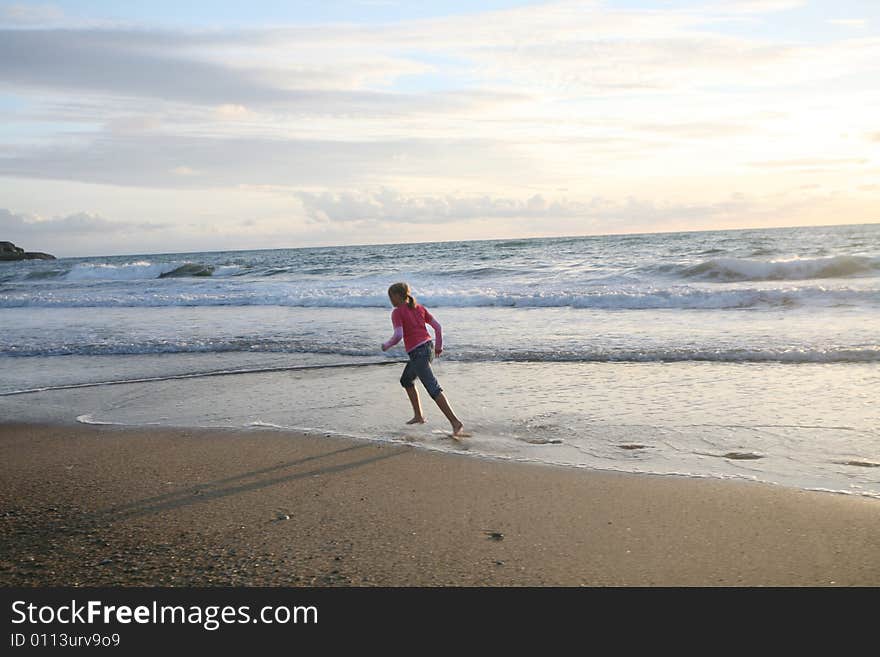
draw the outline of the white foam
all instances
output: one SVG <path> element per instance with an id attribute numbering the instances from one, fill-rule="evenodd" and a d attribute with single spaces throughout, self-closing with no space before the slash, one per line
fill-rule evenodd
<path id="1" fill-rule="evenodd" d="M 448 361 L 465 362 L 499 361 L 506 362 L 710 362 L 746 363 L 776 362 L 785 363 L 880 363 L 880 346 L 814 348 L 787 346 L 770 346 L 763 348 L 738 348 L 716 349 L 701 347 L 655 347 L 644 349 L 624 349 L 594 348 L 587 346 L 558 350 L 551 347 L 540 349 L 509 347 L 495 348 L 490 356 L 483 347 L 462 346 L 443 358 Z M 274 343 L 265 341 L 259 352 L 269 354 L 328 354 L 370 358 L 363 362 L 314 365 L 269 367 L 223 370 L 141 379 L 124 379 L 125 382 L 144 382 L 153 380 L 281 371 L 292 369 L 316 369 L 370 365 L 385 365 L 401 361 L 393 354 L 377 361 L 374 345 L 360 347 L 349 343 L 329 344 L 325 341 L 289 343 L 282 340 Z M 242 352 L 241 346 L 236 341 L 217 340 L 204 345 L 164 340 L 160 343 L 132 344 L 129 340 L 118 344 L 88 345 L 68 345 L 58 348 L 0 351 L 0 355 L 20 357 L 45 356 L 90 356 L 215 353 Z M 41 388 L 47 390 L 81 386 L 110 385 L 116 381 Z M 17 394 L 38 391 L 29 388 L 0 394 Z"/>
<path id="2" fill-rule="evenodd" d="M 535 308 L 566 307 L 592 309 L 725 309 L 767 307 L 866 305 L 880 305 L 880 289 L 824 286 L 735 289 L 709 289 L 682 285 L 666 288 L 633 286 L 589 288 L 578 290 L 538 293 L 516 290 L 476 289 L 427 289 L 418 297 L 427 307 L 486 307 Z M 191 281 L 170 283 L 160 289 L 143 289 L 132 295 L 132 290 L 104 289 L 96 286 L 64 291 L 63 295 L 51 290 L 37 288 L 0 294 L 0 307 L 163 307 L 186 306 L 273 306 L 316 308 L 388 308 L 387 296 L 365 289 L 351 289 L 346 291 L 297 288 L 291 283 L 279 284 L 245 285 L 201 279 L 197 288 Z"/>
<path id="3" fill-rule="evenodd" d="M 68 281 L 128 281 L 156 279 L 185 265 L 196 265 L 200 264 L 190 261 L 180 261 L 156 263 L 144 260 L 121 264 L 95 263 L 77 263 L 63 278 Z M 239 265 L 221 265 L 213 268 L 212 276 L 223 277 L 233 276 L 242 270 Z"/>
<path id="4" fill-rule="evenodd" d="M 880 494 L 872 491 L 857 491 L 824 487 L 807 487 L 805 490 L 817 492 L 838 494 L 863 497 L 875 499 L 880 499 Z"/>
<path id="5" fill-rule="evenodd" d="M 292 428 L 287 426 L 266 422 L 260 420 L 256 420 L 249 423 L 244 426 L 249 427 L 260 427 L 276 429 L 285 430 L 289 430 Z"/>
<path id="6" fill-rule="evenodd" d="M 76 417 L 76 421 L 84 424 L 97 425 L 120 425 L 121 423 L 107 421 L 97 420 L 90 414 L 84 414 Z"/>
<path id="7" fill-rule="evenodd" d="M 183 263 L 152 263 L 148 261 L 138 261 L 117 265 L 102 263 L 78 263 L 65 275 L 65 279 L 71 281 L 112 280 L 136 280 L 157 278 L 162 274 L 173 270 Z"/>

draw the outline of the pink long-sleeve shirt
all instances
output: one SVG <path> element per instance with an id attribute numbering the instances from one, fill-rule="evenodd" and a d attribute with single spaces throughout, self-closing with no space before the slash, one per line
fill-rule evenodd
<path id="1" fill-rule="evenodd" d="M 425 326 L 427 324 L 433 327 L 435 334 L 435 350 L 439 353 L 442 349 L 442 331 L 440 323 L 421 305 L 417 305 L 413 309 L 404 303 L 394 309 L 391 314 L 392 324 L 394 328 L 394 336 L 382 345 L 385 350 L 398 343 L 403 338 L 405 350 L 409 352 L 432 339 Z"/>

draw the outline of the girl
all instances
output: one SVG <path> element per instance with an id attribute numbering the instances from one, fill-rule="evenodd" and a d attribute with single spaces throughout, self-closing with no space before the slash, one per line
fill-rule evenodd
<path id="1" fill-rule="evenodd" d="M 395 308 L 392 313 L 393 336 L 382 345 L 382 350 L 386 351 L 403 339 L 405 348 L 410 358 L 399 381 L 406 391 L 413 408 L 414 416 L 407 424 L 425 423 L 417 389 L 414 384 L 416 376 L 420 379 L 430 395 L 452 425 L 452 436 L 457 439 L 464 437 L 463 424 L 454 413 L 432 371 L 430 364 L 435 355 L 440 356 L 442 352 L 442 335 L 441 326 L 425 308 L 417 303 L 407 283 L 397 283 L 390 286 L 388 290 L 389 299 Z M 430 324 L 434 330 L 436 338 L 436 347 L 426 329 L 425 324 Z"/>

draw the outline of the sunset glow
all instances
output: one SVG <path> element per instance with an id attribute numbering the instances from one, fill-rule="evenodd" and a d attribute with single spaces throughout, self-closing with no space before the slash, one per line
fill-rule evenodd
<path id="1" fill-rule="evenodd" d="M 880 222 L 880 5 L 870 0 L 621 0 L 562 2 L 407 2 L 266 3 L 194 2 L 184 11 L 164 0 L 143 8 L 107 2 L 0 3 L 0 238 L 61 256 L 738 228 Z"/>

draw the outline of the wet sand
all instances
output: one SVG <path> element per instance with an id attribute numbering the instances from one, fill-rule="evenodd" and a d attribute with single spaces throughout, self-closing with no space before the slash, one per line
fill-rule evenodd
<path id="1" fill-rule="evenodd" d="M 880 586 L 880 501 L 742 482 L 619 474 L 472 458 L 409 447 L 265 430 L 127 429 L 107 426 L 0 425 L 0 586 L 65 586 L 450 586 Z"/>

